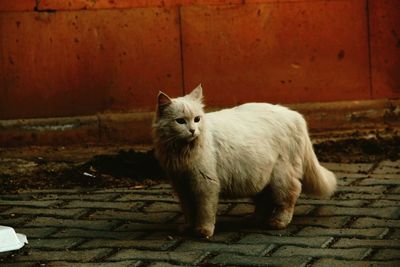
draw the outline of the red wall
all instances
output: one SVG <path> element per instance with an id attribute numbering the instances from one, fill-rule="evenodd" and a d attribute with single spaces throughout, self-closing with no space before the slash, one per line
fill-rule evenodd
<path id="1" fill-rule="evenodd" d="M 86 115 L 105 111 L 152 110 L 158 90 L 163 90 L 176 97 L 202 82 L 208 106 L 228 106 L 249 101 L 260 101 L 288 103 L 400 97 L 400 1 L 396 0 L 230 0 L 96 0 L 0 0 L 0 119 Z"/>

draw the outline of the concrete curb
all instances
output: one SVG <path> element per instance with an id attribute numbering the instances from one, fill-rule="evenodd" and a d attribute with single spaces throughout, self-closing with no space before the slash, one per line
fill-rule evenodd
<path id="1" fill-rule="evenodd" d="M 103 113 L 90 116 L 5 120 L 0 120 L 0 147 L 8 147 L 30 145 L 60 145 L 83 144 L 107 144 L 111 143 L 132 145 L 143 144 L 151 144 L 151 128 L 153 112 L 128 112 L 126 113 Z M 303 114 L 308 122 L 312 138 L 317 141 L 326 137 L 342 139 L 351 136 L 363 137 L 373 135 L 398 134 L 400 127 L 400 100 L 381 99 L 381 100 L 349 101 L 287 105 Z M 215 107 L 209 110 L 216 110 Z"/>

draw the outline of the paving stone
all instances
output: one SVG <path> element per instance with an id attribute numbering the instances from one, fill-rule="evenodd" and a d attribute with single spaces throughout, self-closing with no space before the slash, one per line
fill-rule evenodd
<path id="1" fill-rule="evenodd" d="M 400 179 L 398 178 L 367 178 L 369 179 L 365 179 L 360 182 L 359 185 L 365 186 L 374 185 L 400 185 Z"/>
<path id="2" fill-rule="evenodd" d="M 400 194 L 400 186 L 398 186 L 393 189 L 391 191 L 392 194 Z"/>
<path id="3" fill-rule="evenodd" d="M 274 236 L 291 236 L 295 233 L 297 233 L 302 226 L 295 225 L 291 224 L 290 223 L 288 227 L 284 229 L 278 230 L 265 229 L 261 227 L 245 228 L 247 227 L 241 228 L 240 227 L 240 232 L 247 233 L 256 233 Z"/>
<path id="4" fill-rule="evenodd" d="M 153 195 L 135 194 L 125 194 L 118 198 L 113 201 L 122 201 L 120 202 L 127 201 L 148 201 L 171 202 L 178 203 L 178 198 L 173 196 L 174 195 Z"/>
<path id="5" fill-rule="evenodd" d="M 399 240 L 400 238 L 400 229 L 396 228 L 398 229 L 393 229 L 392 233 L 389 235 L 389 239 L 395 239 Z"/>
<path id="6" fill-rule="evenodd" d="M 150 264 L 149 267 L 182 267 L 182 265 L 178 265 L 172 264 L 165 262 L 154 262 Z"/>
<path id="7" fill-rule="evenodd" d="M 339 186 L 336 191 L 337 192 L 341 192 L 348 193 L 346 192 L 353 193 L 374 194 L 383 194 L 387 189 L 387 187 L 382 185 L 372 185 L 370 186 Z"/>
<path id="8" fill-rule="evenodd" d="M 324 200 L 304 199 L 300 199 L 296 202 L 299 204 L 303 204 L 322 205 L 331 205 L 347 207 L 359 207 L 363 206 L 369 202 L 365 200 Z"/>
<path id="9" fill-rule="evenodd" d="M 303 256 L 313 255 L 311 256 L 315 257 L 332 257 L 340 259 L 358 260 L 362 259 L 370 253 L 369 249 L 365 248 L 338 249 L 324 248 L 308 248 L 292 246 L 282 246 L 277 251 L 272 254 L 272 256 L 277 257 Z"/>
<path id="10" fill-rule="evenodd" d="M 361 178 L 365 178 L 369 177 L 369 174 L 363 173 L 352 173 L 336 171 L 334 173 L 339 181 L 342 180 L 348 180 L 352 182 Z"/>
<path id="11" fill-rule="evenodd" d="M 335 172 L 348 173 L 365 173 L 369 171 L 373 167 L 373 163 L 360 163 L 356 164 L 348 163 L 321 163 L 322 165 L 331 171 Z"/>
<path id="12" fill-rule="evenodd" d="M 396 173 L 396 174 L 400 173 L 400 169 L 399 167 L 400 165 L 392 165 L 384 163 L 380 163 L 378 167 L 374 169 L 373 173 L 376 174 L 383 174 Z"/>
<path id="13" fill-rule="evenodd" d="M 298 236 L 313 236 L 311 237 L 319 236 L 323 236 L 346 237 L 364 237 L 362 238 L 374 237 L 379 238 L 383 236 L 389 232 L 388 228 L 377 228 L 359 229 L 343 228 L 339 229 L 316 227 L 306 227 L 295 234 Z"/>
<path id="14" fill-rule="evenodd" d="M 6 225 L 12 227 L 20 227 L 26 223 L 30 218 L 28 216 L 24 215 L 18 215 L 10 217 L 10 214 L 6 216 L 4 215 L 0 215 L 0 224 L 2 225 Z"/>
<path id="15" fill-rule="evenodd" d="M 380 200 L 378 200 L 369 205 L 369 207 L 398 207 L 399 205 L 399 201 L 390 200 L 382 199 Z"/>
<path id="16" fill-rule="evenodd" d="M 263 255 L 269 251 L 274 247 L 268 246 L 261 244 L 254 245 L 252 244 L 227 244 L 221 243 L 205 242 L 189 241 L 185 241 L 174 250 L 177 251 L 197 251 L 225 253 L 231 253 L 247 255 L 259 256 Z"/>
<path id="17" fill-rule="evenodd" d="M 177 203 L 156 202 L 155 202 L 148 206 L 143 209 L 144 212 L 174 212 L 176 213 L 181 212 L 181 208 L 179 204 Z"/>
<path id="18" fill-rule="evenodd" d="M 377 240 L 367 239 L 347 238 L 341 238 L 335 243 L 334 243 L 332 247 L 337 248 L 344 248 L 365 247 L 371 247 L 376 248 L 383 247 L 392 248 L 397 247 L 395 248 L 400 248 L 400 242 L 397 240 Z M 400 254 L 400 249 L 399 252 Z"/>
<path id="19" fill-rule="evenodd" d="M 349 220 L 349 216 L 332 216 L 318 217 L 312 216 L 314 217 L 308 216 L 304 216 L 302 217 L 294 217 L 291 223 L 292 224 L 297 225 L 318 226 L 333 228 L 340 228 Z"/>
<path id="20" fill-rule="evenodd" d="M 166 183 L 161 183 L 159 184 L 153 185 L 148 188 L 151 189 L 168 189 L 172 190 L 172 186 L 170 184 Z"/>
<path id="21" fill-rule="evenodd" d="M 310 257 L 304 256 L 277 257 L 265 257 L 247 256 L 228 253 L 222 253 L 211 259 L 209 263 L 220 266 L 280 266 L 305 266 L 311 259 Z"/>
<path id="22" fill-rule="evenodd" d="M 65 250 L 70 248 L 77 244 L 82 242 L 83 240 L 84 239 L 76 238 L 68 238 L 50 239 L 46 238 L 48 239 L 29 239 L 29 244 L 27 245 L 28 247 L 38 249 L 38 248 L 52 250 Z"/>
<path id="23" fill-rule="evenodd" d="M 15 206 L 20 206 L 39 207 L 49 207 L 57 205 L 61 203 L 61 201 L 47 200 L 3 200 L 0 199 L 0 205 Z"/>
<path id="24" fill-rule="evenodd" d="M 95 220 L 97 221 L 89 220 L 82 220 L 62 219 L 50 217 L 39 217 L 34 219 L 30 222 L 24 226 L 31 227 L 42 227 L 46 226 L 57 227 L 78 228 L 98 230 L 109 230 L 116 225 L 116 222 L 109 221 L 103 220 Z"/>
<path id="25" fill-rule="evenodd" d="M 161 231 L 170 230 L 170 231 L 178 229 L 179 225 L 180 224 L 172 223 L 163 223 L 165 224 L 157 223 L 150 223 L 152 224 L 147 223 L 143 223 L 129 222 L 131 223 L 126 223 L 116 228 L 114 231 L 128 232 L 137 231 Z"/>
<path id="26" fill-rule="evenodd" d="M 324 258 L 322 259 L 318 259 L 317 261 L 313 262 L 313 267 L 350 267 L 348 266 L 355 267 L 390 267 L 399 266 L 400 262 L 400 261 L 384 261 L 386 262 L 378 261 L 372 261 L 368 260 L 362 261 L 355 261 L 343 260 L 328 258 Z"/>
<path id="27" fill-rule="evenodd" d="M 178 215 L 178 213 L 166 212 L 152 213 L 134 212 L 107 210 L 103 211 L 97 211 L 91 214 L 90 218 L 95 220 L 100 219 L 126 220 L 135 221 L 139 221 L 151 223 L 164 223 L 172 219 Z"/>
<path id="28" fill-rule="evenodd" d="M 191 264 L 195 265 L 202 261 L 208 254 L 204 252 L 199 251 L 191 252 L 164 252 L 160 253 L 159 251 L 146 251 L 131 249 L 122 249 L 114 255 L 108 258 L 108 260 L 115 261 L 131 259 L 137 260 L 156 261 L 167 261 L 172 263 L 183 264 Z"/>
<path id="29" fill-rule="evenodd" d="M 392 161 L 394 160 L 384 160 L 380 162 L 379 165 L 380 166 L 394 167 L 398 169 L 400 169 L 400 160 Z"/>
<path id="30" fill-rule="evenodd" d="M 2 266 L 7 267 L 36 267 L 37 265 L 37 263 L 33 262 L 16 263 L 2 263 L 0 258 L 0 264 L 2 264 Z"/>
<path id="31" fill-rule="evenodd" d="M 72 194 L 81 193 L 82 190 L 79 188 L 65 189 L 67 188 L 57 188 L 55 189 L 24 189 L 18 190 L 18 194 L 21 195 L 27 194 L 28 195 L 35 195 L 54 194 Z"/>
<path id="32" fill-rule="evenodd" d="M 309 214 L 316 208 L 312 205 L 296 205 L 294 211 L 294 216 L 304 216 Z"/>
<path id="33" fill-rule="evenodd" d="M 156 202 L 155 202 L 148 206 L 143 209 L 144 212 L 158 212 L 156 213 L 163 212 L 172 212 L 179 213 L 181 212 L 181 208 L 179 204 L 177 203 Z M 219 204 L 217 214 L 224 214 L 229 209 L 230 205 L 228 204 Z"/>
<path id="34" fill-rule="evenodd" d="M 382 173 L 378 174 L 374 173 L 376 174 L 371 174 L 372 179 L 373 178 L 384 179 L 399 179 L 400 177 L 400 173 Z"/>
<path id="35" fill-rule="evenodd" d="M 128 203 L 122 202 L 115 202 L 93 201 L 87 201 L 75 200 L 70 202 L 62 208 L 87 208 L 102 209 L 106 209 L 127 210 L 136 210 L 144 205 L 144 202 L 132 202 Z"/>
<path id="36" fill-rule="evenodd" d="M 323 216 L 349 215 L 352 216 L 368 216 L 380 218 L 384 218 L 395 219 L 399 218 L 400 214 L 400 207 L 392 207 L 378 208 L 380 209 L 374 208 L 356 208 L 344 207 L 328 206 L 324 206 L 319 208 L 317 212 L 318 215 Z"/>
<path id="37" fill-rule="evenodd" d="M 400 228 L 400 220 L 382 219 L 380 219 L 367 217 L 365 218 L 359 218 L 350 226 L 353 228 L 364 228 L 383 227 L 393 227 Z"/>
<path id="38" fill-rule="evenodd" d="M 45 238 L 59 230 L 56 228 L 48 227 L 34 228 L 16 227 L 15 226 L 15 231 L 19 233 L 22 233 L 26 235 L 30 238 Z"/>
<path id="39" fill-rule="evenodd" d="M 281 245 L 284 244 L 295 245 L 315 247 L 323 247 L 327 245 L 332 239 L 331 237 L 299 237 L 295 236 L 291 237 L 283 236 L 271 236 L 260 234 L 249 234 L 242 238 L 238 243 L 243 244 L 268 244 L 266 245 L 277 244 Z"/>
<path id="40" fill-rule="evenodd" d="M 83 249 L 92 248 L 132 248 L 139 249 L 162 250 L 166 250 L 175 245 L 177 241 L 175 240 L 133 240 L 127 239 L 123 240 L 103 239 L 93 239 L 95 240 L 90 240 L 79 246 L 79 248 L 85 248 Z"/>
<path id="41" fill-rule="evenodd" d="M 340 177 L 342 178 L 337 177 L 337 185 L 340 186 L 348 186 L 354 183 L 358 180 L 362 178 L 354 178 Z"/>
<path id="42" fill-rule="evenodd" d="M 48 267 L 99 267 L 137 267 L 141 265 L 143 263 L 140 261 L 128 261 L 110 262 L 106 262 L 86 263 L 69 262 L 61 261 L 54 261 L 52 262 L 46 262 L 45 266 Z"/>
<path id="43" fill-rule="evenodd" d="M 127 232 L 105 231 L 87 230 L 72 228 L 67 228 L 52 235 L 52 237 L 62 238 L 69 237 L 93 238 L 106 239 L 104 238 L 111 239 L 132 240 L 143 234 L 144 233 L 138 232 L 131 232 L 127 233 Z"/>
<path id="44" fill-rule="evenodd" d="M 75 194 L 51 194 L 41 195 L 37 196 L 37 199 L 50 200 L 80 200 L 99 201 L 110 201 L 116 198 L 116 197 L 120 195 L 116 193 L 98 194 L 94 194 L 91 192 L 87 192 L 89 193 Z"/>
<path id="45" fill-rule="evenodd" d="M 45 261 L 62 261 L 83 262 L 87 262 L 95 260 L 97 258 L 101 258 L 112 251 L 109 249 L 95 249 L 91 250 L 77 251 L 69 250 L 68 252 L 62 251 L 46 251 L 44 254 L 43 251 L 37 250 L 31 250 L 29 255 L 20 255 L 16 256 L 13 260 L 17 262 L 34 261 L 32 262 Z"/>
<path id="46" fill-rule="evenodd" d="M 335 194 L 335 200 L 340 200 L 338 201 L 347 200 L 371 200 L 380 199 L 386 195 L 382 194 L 372 194 L 354 193 L 345 193 L 341 192 L 343 193 Z"/>
<path id="47" fill-rule="evenodd" d="M 398 249 L 386 249 L 384 248 L 379 250 L 373 255 L 372 260 L 386 260 L 384 261 L 391 260 L 399 260 L 400 258 L 400 250 Z M 398 266 L 397 264 L 396 266 Z"/>
<path id="48" fill-rule="evenodd" d="M 49 208 L 32 208 L 20 207 L 16 207 L 2 213 L 3 215 L 10 214 L 18 214 L 39 215 L 46 215 L 62 217 L 71 218 L 76 217 L 86 212 L 86 210 L 84 209 L 71 209 Z"/>

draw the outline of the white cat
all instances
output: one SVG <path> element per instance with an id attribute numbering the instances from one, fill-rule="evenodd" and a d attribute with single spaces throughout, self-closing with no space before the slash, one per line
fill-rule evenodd
<path id="1" fill-rule="evenodd" d="M 207 238 L 213 235 L 219 197 L 250 197 L 254 200 L 255 208 L 254 219 L 274 229 L 281 229 L 286 227 L 292 219 L 295 203 L 301 192 L 321 196 L 330 196 L 336 188 L 336 179 L 334 174 L 320 165 L 313 150 L 308 134 L 306 122 L 300 114 L 282 106 L 263 103 L 254 103 L 244 104 L 233 108 L 205 114 L 203 110 L 202 89 L 200 85 L 188 95 L 172 99 L 160 91 L 158 97 L 158 103 L 153 126 L 154 143 L 156 156 L 171 182 L 179 198 L 188 228 L 194 230 L 196 234 Z"/>

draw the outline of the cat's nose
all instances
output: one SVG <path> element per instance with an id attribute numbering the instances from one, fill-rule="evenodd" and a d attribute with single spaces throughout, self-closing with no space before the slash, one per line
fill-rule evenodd
<path id="1" fill-rule="evenodd" d="M 195 129 L 189 129 L 189 131 L 190 131 L 193 136 L 195 132 Z"/>

